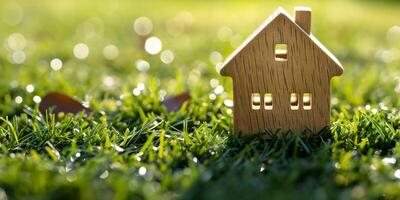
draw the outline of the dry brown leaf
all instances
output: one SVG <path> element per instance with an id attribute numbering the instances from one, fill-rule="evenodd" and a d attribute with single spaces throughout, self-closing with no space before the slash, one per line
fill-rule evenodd
<path id="1" fill-rule="evenodd" d="M 183 104 L 183 103 L 191 98 L 190 94 L 188 91 L 181 94 L 174 96 L 166 98 L 163 102 L 162 100 L 163 105 L 167 108 L 168 112 L 171 112 L 180 108 Z"/>
<path id="2" fill-rule="evenodd" d="M 39 108 L 40 112 L 44 113 L 51 108 L 53 108 L 53 113 L 57 114 L 62 112 L 65 113 L 71 113 L 76 114 L 82 111 L 84 111 L 88 114 L 89 114 L 93 111 L 91 109 L 84 106 L 78 101 L 66 95 L 56 92 L 50 92 L 52 93 L 48 93 L 44 98 L 43 96 L 41 103 L 39 104 Z"/>

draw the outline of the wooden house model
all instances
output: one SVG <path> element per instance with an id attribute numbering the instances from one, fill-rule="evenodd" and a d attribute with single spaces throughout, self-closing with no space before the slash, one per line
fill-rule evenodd
<path id="1" fill-rule="evenodd" d="M 274 132 L 278 129 L 301 132 L 307 129 L 316 132 L 330 124 L 330 98 L 331 92 L 330 81 L 333 76 L 340 76 L 343 72 L 343 67 L 334 55 L 325 48 L 311 33 L 311 9 L 302 7 L 295 7 L 295 18 L 291 17 L 284 9 L 280 8 L 253 33 L 225 62 L 219 70 L 221 75 L 232 77 L 233 81 L 233 100 L 234 104 L 233 113 L 235 132 L 245 134 L 260 132 L 269 129 Z"/>

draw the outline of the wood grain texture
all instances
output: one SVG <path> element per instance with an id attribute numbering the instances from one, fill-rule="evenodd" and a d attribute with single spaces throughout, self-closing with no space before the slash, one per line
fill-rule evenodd
<path id="1" fill-rule="evenodd" d="M 268 129 L 275 131 L 280 128 L 286 130 L 290 129 L 297 132 L 307 129 L 317 132 L 329 124 L 330 120 L 330 78 L 342 74 L 343 68 L 338 61 L 314 36 L 306 32 L 282 9 L 278 9 L 272 17 L 267 21 L 240 46 L 227 60 L 219 72 L 223 75 L 232 77 L 233 81 L 234 107 L 234 128 L 236 133 L 248 134 L 262 131 Z M 287 61 L 276 61 L 275 44 L 287 44 Z M 254 110 L 251 95 L 258 92 L 261 96 L 261 109 Z M 263 109 L 265 93 L 271 93 L 273 108 L 269 110 Z M 304 93 L 311 94 L 311 110 L 305 110 L 302 103 Z M 291 93 L 297 93 L 299 110 L 291 110 Z"/>
<path id="2" fill-rule="evenodd" d="M 301 27 L 307 34 L 310 34 L 311 30 L 311 9 L 306 7 L 295 7 L 295 23 Z"/>

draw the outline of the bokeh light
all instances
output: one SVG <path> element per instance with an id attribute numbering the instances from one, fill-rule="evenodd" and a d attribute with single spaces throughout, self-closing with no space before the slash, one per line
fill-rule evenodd
<path id="1" fill-rule="evenodd" d="M 7 25 L 14 26 L 19 24 L 22 22 L 24 15 L 23 9 L 20 5 L 15 2 L 8 1 L 11 3 L 6 4 L 2 9 L 1 11 L 3 22 L 7 24 Z"/>
<path id="2" fill-rule="evenodd" d="M 110 89 L 114 87 L 115 83 L 115 79 L 111 76 L 105 76 L 103 79 L 103 85 L 106 89 Z"/>
<path id="3" fill-rule="evenodd" d="M 400 43 L 400 26 L 392 26 L 387 32 L 387 39 L 389 42 Z"/>
<path id="4" fill-rule="evenodd" d="M 166 64 L 169 64 L 173 62 L 174 60 L 174 53 L 170 50 L 166 50 L 162 52 L 160 56 L 161 61 Z"/>
<path id="5" fill-rule="evenodd" d="M 218 30 L 218 31 L 217 35 L 220 40 L 225 41 L 229 41 L 229 40 L 232 36 L 233 32 L 232 29 L 226 26 L 222 27 Z"/>
<path id="6" fill-rule="evenodd" d="M 150 67 L 150 64 L 146 61 L 141 59 L 137 61 L 136 62 L 136 67 L 139 71 L 144 72 L 144 71 L 148 71 Z"/>
<path id="7" fill-rule="evenodd" d="M 132 92 L 134 96 L 139 96 L 141 92 L 138 88 L 134 88 Z"/>
<path id="8" fill-rule="evenodd" d="M 224 105 L 228 107 L 233 107 L 234 103 L 232 100 L 228 99 L 224 100 Z"/>
<path id="9" fill-rule="evenodd" d="M 17 64 L 22 64 L 24 63 L 26 59 L 26 55 L 24 51 L 19 50 L 14 52 L 13 52 L 11 56 L 11 59 L 12 63 Z"/>
<path id="10" fill-rule="evenodd" d="M 103 50 L 103 56 L 108 60 L 112 60 L 116 59 L 119 55 L 119 51 L 118 47 L 114 46 L 116 45 L 108 44 L 110 45 L 105 46 Z"/>
<path id="11" fill-rule="evenodd" d="M 86 59 L 89 55 L 89 47 L 85 44 L 83 43 L 79 43 L 75 45 L 73 49 L 73 53 L 76 58 L 81 59 Z"/>
<path id="12" fill-rule="evenodd" d="M 214 90 L 214 93 L 218 95 L 218 94 L 222 94 L 224 91 L 224 89 L 222 85 L 218 85 Z"/>
<path id="13" fill-rule="evenodd" d="M 152 55 L 156 55 L 157 54 L 161 51 L 162 47 L 162 43 L 160 39 L 156 37 L 151 37 L 147 39 L 145 43 L 145 48 L 146 52 L 147 52 Z"/>
<path id="14" fill-rule="evenodd" d="M 16 98 L 15 96 L 15 101 L 17 104 L 21 104 L 23 102 L 23 98 L 21 96 L 17 96 Z"/>
<path id="15" fill-rule="evenodd" d="M 26 40 L 24 36 L 20 33 L 12 33 L 7 39 L 7 45 L 10 49 L 15 51 L 22 50 L 26 47 Z"/>
<path id="16" fill-rule="evenodd" d="M 216 65 L 221 62 L 223 61 L 223 57 L 221 53 L 217 51 L 213 51 L 210 55 L 209 59 L 212 64 Z"/>
<path id="17" fill-rule="evenodd" d="M 62 59 L 56 58 L 52 59 L 50 62 L 50 66 L 53 70 L 57 71 L 61 69 L 63 65 L 62 61 L 60 60 Z"/>
<path id="18" fill-rule="evenodd" d="M 217 87 L 219 85 L 219 81 L 216 79 L 211 79 L 210 82 L 210 86 L 213 88 Z"/>
<path id="19" fill-rule="evenodd" d="M 144 176 L 146 174 L 147 170 L 146 168 L 142 166 L 141 168 L 140 166 L 138 173 L 140 174 L 138 175 Z"/>
<path id="20" fill-rule="evenodd" d="M 153 26 L 152 21 L 148 18 L 143 16 L 136 19 L 133 25 L 133 27 L 136 33 L 141 36 L 145 36 L 149 35 L 152 31 L 153 30 Z"/>
<path id="21" fill-rule="evenodd" d="M 34 92 L 35 88 L 32 84 L 28 84 L 25 89 L 28 93 L 30 93 Z"/>
<path id="22" fill-rule="evenodd" d="M 41 97 L 36 95 L 33 97 L 33 101 L 38 104 L 41 102 Z"/>

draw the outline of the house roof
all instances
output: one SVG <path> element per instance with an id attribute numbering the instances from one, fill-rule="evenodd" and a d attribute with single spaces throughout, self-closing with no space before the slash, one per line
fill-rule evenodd
<path id="1" fill-rule="evenodd" d="M 221 75 L 225 76 L 229 75 L 225 72 L 226 68 L 227 68 L 231 67 L 231 63 L 240 52 L 262 31 L 267 28 L 269 24 L 275 20 L 278 16 L 285 16 L 291 22 L 309 38 L 323 53 L 322 55 L 326 55 L 332 62 L 334 66 L 330 66 L 328 67 L 333 67 L 337 69 L 337 73 L 333 75 L 341 75 L 343 71 L 343 67 L 337 58 L 318 40 L 312 33 L 308 34 L 298 25 L 296 23 L 294 18 L 290 15 L 281 7 L 280 7 L 266 20 L 240 45 L 225 61 L 221 66 L 217 69 Z"/>

